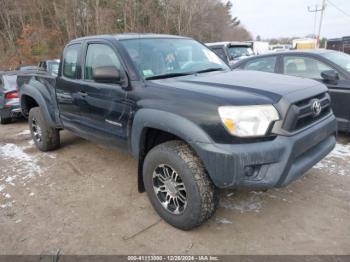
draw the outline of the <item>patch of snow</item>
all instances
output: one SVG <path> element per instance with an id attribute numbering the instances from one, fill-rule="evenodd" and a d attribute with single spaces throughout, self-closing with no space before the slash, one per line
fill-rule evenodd
<path id="1" fill-rule="evenodd" d="M 10 199 L 11 197 L 12 196 L 8 193 L 7 193 L 3 196 L 7 199 Z"/>
<path id="2" fill-rule="evenodd" d="M 328 155 L 320 162 L 316 164 L 313 168 L 320 170 L 326 170 L 327 174 L 334 175 L 345 176 L 349 176 L 350 174 L 350 166 L 348 161 L 346 160 L 350 158 L 350 144 L 345 145 L 337 143 L 333 151 Z M 337 161 L 340 161 L 338 160 L 345 161 L 347 162 L 345 163 L 341 163 L 341 165 L 338 165 Z"/>
<path id="3" fill-rule="evenodd" d="M 36 194 L 32 192 L 28 195 L 30 196 L 34 196 Z"/>
<path id="4" fill-rule="evenodd" d="M 19 219 L 14 222 L 17 224 L 23 222 L 21 221 L 23 220 Z"/>
<path id="5" fill-rule="evenodd" d="M 54 159 L 56 159 L 56 155 L 52 153 L 45 153 L 43 154 L 49 158 Z"/>
<path id="6" fill-rule="evenodd" d="M 16 179 L 16 175 L 12 176 L 10 176 L 6 177 L 5 182 L 13 186 L 16 185 L 12 182 Z"/>
<path id="7" fill-rule="evenodd" d="M 12 202 L 10 202 L 0 205 L 0 209 L 1 208 L 3 209 L 8 208 L 13 206 Z"/>
<path id="8" fill-rule="evenodd" d="M 0 184 L 0 192 L 3 191 L 2 196 L 8 200 L 13 198 L 8 192 L 5 192 L 5 188 L 7 189 L 8 186 L 13 186 L 20 185 L 24 186 L 30 181 L 37 176 L 42 174 L 42 170 L 38 163 L 40 157 L 45 156 L 45 154 L 40 153 L 35 155 L 31 155 L 23 151 L 29 147 L 21 146 L 11 143 L 5 144 L 0 144 L 0 156 L 2 167 L 1 165 L 0 182 L 3 184 Z M 12 207 L 15 202 L 14 200 L 0 205 L 0 209 L 8 208 Z"/>
<path id="9" fill-rule="evenodd" d="M 229 199 L 222 199 L 220 202 L 220 206 L 226 209 L 228 209 L 238 211 L 241 213 L 248 212 L 260 212 L 260 211 L 262 207 L 262 201 L 253 196 L 251 196 L 244 200 L 241 200 L 237 198 Z"/>
<path id="10" fill-rule="evenodd" d="M 221 224 L 232 224 L 232 222 L 231 221 L 224 218 L 217 218 L 215 219 L 216 223 Z"/>
<path id="11" fill-rule="evenodd" d="M 8 143 L 0 146 L 0 158 L 12 164 L 7 167 L 2 167 L 5 174 L 5 181 L 11 184 L 19 175 L 24 180 L 32 177 L 37 174 L 41 174 L 41 169 L 37 162 L 36 158 L 24 152 L 22 148 L 14 144 Z M 11 177 L 11 173 L 17 174 L 12 176 Z"/>
<path id="12" fill-rule="evenodd" d="M 25 130 L 17 134 L 18 136 L 25 135 L 30 135 L 30 130 Z"/>
<path id="13" fill-rule="evenodd" d="M 339 158 L 345 160 L 349 157 L 350 157 L 350 145 L 346 145 L 337 143 L 334 149 L 326 158 L 335 157 L 335 158 Z"/>
<path id="14" fill-rule="evenodd" d="M 228 197 L 230 197 L 234 195 L 234 192 L 230 192 L 232 193 L 228 193 L 227 196 Z"/>

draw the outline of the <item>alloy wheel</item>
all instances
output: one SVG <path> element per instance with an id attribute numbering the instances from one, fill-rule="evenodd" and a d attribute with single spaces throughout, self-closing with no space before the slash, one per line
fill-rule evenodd
<path id="1" fill-rule="evenodd" d="M 42 140 L 42 131 L 36 119 L 37 118 L 32 118 L 32 127 L 33 137 L 36 142 L 41 142 Z"/>
<path id="2" fill-rule="evenodd" d="M 156 167 L 153 173 L 153 188 L 156 196 L 161 205 L 169 212 L 173 214 L 179 215 L 183 213 L 186 208 L 187 204 L 187 195 L 186 188 L 179 174 L 171 167 L 169 165 L 161 164 Z"/>

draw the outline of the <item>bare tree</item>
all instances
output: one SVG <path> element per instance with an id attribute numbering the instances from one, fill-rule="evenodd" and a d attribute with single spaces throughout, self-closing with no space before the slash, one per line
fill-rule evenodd
<path id="1" fill-rule="evenodd" d="M 246 40 L 251 39 L 250 33 L 241 26 L 238 18 L 230 16 L 232 7 L 229 1 L 225 3 L 220 0 L 49 0 L 0 0 L 0 67 L 12 67 L 22 63 L 36 63 L 39 59 L 58 57 L 64 43 L 74 38 L 93 34 L 129 32 L 148 32 L 174 34 L 190 36 L 202 41 L 239 40 Z"/>

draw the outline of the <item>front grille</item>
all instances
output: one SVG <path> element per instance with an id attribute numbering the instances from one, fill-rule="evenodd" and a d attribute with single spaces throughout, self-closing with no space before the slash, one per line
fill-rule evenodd
<path id="1" fill-rule="evenodd" d="M 328 115 L 331 111 L 330 97 L 328 93 L 324 93 L 298 102 L 291 105 L 288 111 L 283 125 L 283 129 L 290 132 L 297 131 L 305 127 L 306 127 Z M 318 116 L 314 116 L 312 109 L 312 104 L 315 100 L 315 99 L 319 100 L 322 108 L 321 112 Z"/>

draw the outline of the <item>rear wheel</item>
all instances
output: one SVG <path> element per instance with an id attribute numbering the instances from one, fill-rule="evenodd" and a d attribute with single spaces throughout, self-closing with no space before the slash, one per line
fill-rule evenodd
<path id="1" fill-rule="evenodd" d="M 38 149 L 45 152 L 50 151 L 56 149 L 60 146 L 60 141 L 59 130 L 51 127 L 47 124 L 39 107 L 35 107 L 30 110 L 29 115 L 28 122 L 29 120 L 29 126 L 32 138 L 34 142 Z"/>
<path id="2" fill-rule="evenodd" d="M 161 217 L 167 222 L 175 227 L 184 230 L 188 230 L 200 225 L 212 216 L 216 209 L 218 200 L 217 190 L 209 178 L 200 160 L 186 144 L 180 141 L 170 141 L 154 147 L 147 155 L 144 162 L 143 171 L 143 177 L 146 191 L 154 208 Z"/>

